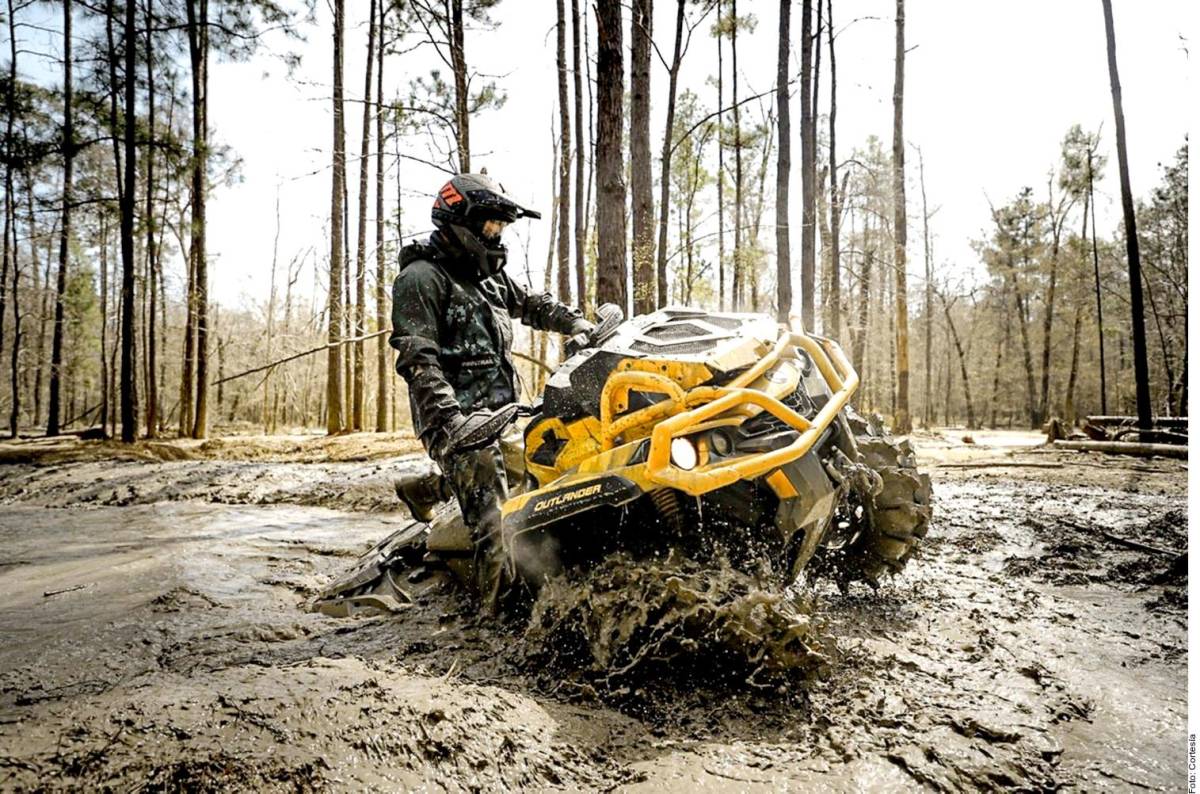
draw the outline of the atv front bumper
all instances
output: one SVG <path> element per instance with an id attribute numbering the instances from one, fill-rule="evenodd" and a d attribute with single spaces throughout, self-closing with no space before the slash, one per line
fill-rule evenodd
<path id="1" fill-rule="evenodd" d="M 600 430 L 605 450 L 581 463 L 576 470 L 541 488 L 509 499 L 502 508 L 508 530 L 519 532 L 534 529 L 603 505 L 619 506 L 660 488 L 672 488 L 696 497 L 741 481 L 763 477 L 782 499 L 795 496 L 796 490 L 780 469 L 808 454 L 836 419 L 858 387 L 860 379 L 838 344 L 830 339 L 784 330 L 771 350 L 754 365 L 722 387 L 701 386 L 685 391 L 669 378 L 645 372 L 614 372 L 602 396 Z M 797 435 L 778 449 L 730 456 L 686 469 L 673 463 L 670 450 L 674 439 L 699 433 L 721 418 L 769 413 Z M 827 384 L 831 395 L 811 420 L 762 388 L 763 378 L 781 360 L 799 358 L 797 350 L 805 352 Z M 630 388 L 666 394 L 666 400 L 614 419 Z M 613 447 L 613 442 L 626 430 L 655 422 L 647 449 L 645 438 Z"/>

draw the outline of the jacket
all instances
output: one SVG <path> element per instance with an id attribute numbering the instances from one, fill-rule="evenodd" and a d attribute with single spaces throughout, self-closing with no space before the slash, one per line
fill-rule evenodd
<path id="1" fill-rule="evenodd" d="M 407 382 L 414 432 L 426 441 L 459 412 L 497 408 L 517 400 L 519 377 L 512 360 L 513 318 L 537 330 L 568 333 L 582 314 L 544 294 L 529 294 L 502 271 L 496 276 L 480 279 L 473 263 L 451 253 L 436 231 L 428 243 L 412 243 L 401 250 L 400 271 L 393 285 L 391 346 L 397 351 L 396 370 Z"/>

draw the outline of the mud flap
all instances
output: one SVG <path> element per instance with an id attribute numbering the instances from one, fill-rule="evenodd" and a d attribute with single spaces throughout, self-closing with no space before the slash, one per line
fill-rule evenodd
<path id="1" fill-rule="evenodd" d="M 767 480 L 781 497 L 774 523 L 785 541 L 789 541 L 799 532 L 803 532 L 802 543 L 793 562 L 795 570 L 801 570 L 812 557 L 821 541 L 836 506 L 837 492 L 834 484 L 824 470 L 816 455 L 810 454 L 789 463 L 779 469 Z M 786 484 L 778 483 L 786 490 L 782 495 L 776 483 L 778 474 L 786 478 Z"/>

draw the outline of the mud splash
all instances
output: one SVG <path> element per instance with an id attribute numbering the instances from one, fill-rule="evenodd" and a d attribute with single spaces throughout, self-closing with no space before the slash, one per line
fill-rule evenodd
<path id="1" fill-rule="evenodd" d="M 836 643 L 825 633 L 812 594 L 772 592 L 756 579 L 721 560 L 702 563 L 675 553 L 664 559 L 637 560 L 623 553 L 611 555 L 586 573 L 560 576 L 543 586 L 532 609 L 525 635 L 525 655 L 561 676 L 574 676 L 586 681 L 604 700 L 629 695 L 643 682 L 676 679 L 767 688 L 822 673 L 836 654 Z"/>

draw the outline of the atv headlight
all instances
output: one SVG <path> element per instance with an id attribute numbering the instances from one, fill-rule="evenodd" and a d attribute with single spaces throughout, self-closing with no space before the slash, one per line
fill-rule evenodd
<path id="1" fill-rule="evenodd" d="M 694 469 L 698 461 L 698 454 L 696 448 L 691 441 L 685 438 L 676 438 L 672 440 L 670 448 L 670 458 L 672 463 L 679 468 L 686 470 L 690 470 Z"/>

